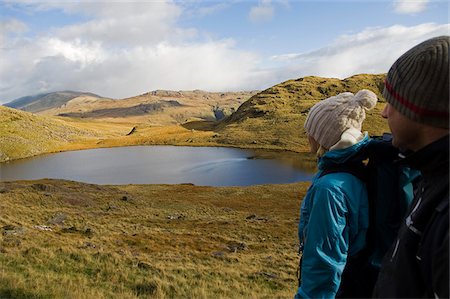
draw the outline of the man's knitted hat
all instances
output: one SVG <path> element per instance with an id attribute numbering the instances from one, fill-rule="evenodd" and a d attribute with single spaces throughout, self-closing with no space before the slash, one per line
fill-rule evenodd
<path id="1" fill-rule="evenodd" d="M 307 134 L 315 139 L 324 148 L 329 149 L 340 140 L 342 133 L 350 128 L 354 128 L 361 131 L 362 124 L 366 116 L 365 111 L 373 108 L 377 102 L 377 97 L 372 91 L 366 90 L 361 90 L 355 95 L 349 92 L 345 92 L 321 101 L 313 106 L 309 112 L 304 126 Z"/>
<path id="2" fill-rule="evenodd" d="M 411 120 L 437 127 L 449 128 L 449 46 L 450 36 L 442 36 L 430 39 L 417 45 L 402 55 L 391 67 L 386 77 L 383 95 L 390 104 L 403 115 Z"/>

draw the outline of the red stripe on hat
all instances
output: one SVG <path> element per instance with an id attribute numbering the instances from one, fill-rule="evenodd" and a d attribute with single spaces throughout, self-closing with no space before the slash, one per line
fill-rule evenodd
<path id="1" fill-rule="evenodd" d="M 414 104 L 394 91 L 393 87 L 388 83 L 387 78 L 385 81 L 385 87 L 394 98 L 409 109 L 417 114 L 424 116 L 446 117 L 449 117 L 449 112 L 435 111 L 420 107 Z"/>

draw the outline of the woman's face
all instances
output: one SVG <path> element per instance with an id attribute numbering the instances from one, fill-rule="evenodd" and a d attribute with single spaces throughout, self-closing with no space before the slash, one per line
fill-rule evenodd
<path id="1" fill-rule="evenodd" d="M 320 146 L 314 138 L 309 135 L 308 134 L 308 139 L 310 146 L 310 152 L 316 154 Z"/>

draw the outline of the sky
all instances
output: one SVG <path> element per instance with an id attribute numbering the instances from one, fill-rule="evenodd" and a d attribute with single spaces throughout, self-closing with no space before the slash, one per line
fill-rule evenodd
<path id="1" fill-rule="evenodd" d="M 385 74 L 393 62 L 408 49 L 431 37 L 450 34 L 448 0 L 350 0 L 346 1 L 338 0 L 231 0 L 227 1 L 179 0 L 111 0 L 45 1 L 22 0 L 16 1 L 0 0 L 0 104 L 28 95 L 65 90 L 92 92 L 101 96 L 119 99 L 134 96 L 158 89 L 173 90 L 235 91 L 262 90 L 287 80 L 308 76 L 333 77 L 343 79 L 359 73 Z"/>

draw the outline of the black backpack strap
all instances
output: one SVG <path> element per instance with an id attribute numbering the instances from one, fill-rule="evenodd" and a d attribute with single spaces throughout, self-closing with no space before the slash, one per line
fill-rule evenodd
<path id="1" fill-rule="evenodd" d="M 321 174 L 320 173 L 319 178 L 332 173 L 340 173 L 342 172 L 351 174 L 364 182 L 366 181 L 367 177 L 367 173 L 365 169 L 365 165 L 361 162 L 350 162 L 352 163 L 336 164 L 331 166 L 323 170 Z"/>

